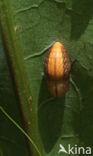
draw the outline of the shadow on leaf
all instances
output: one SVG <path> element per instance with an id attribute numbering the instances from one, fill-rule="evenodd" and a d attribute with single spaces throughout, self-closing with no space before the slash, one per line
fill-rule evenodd
<path id="1" fill-rule="evenodd" d="M 57 99 L 50 96 L 50 95 L 45 82 L 44 79 L 43 79 L 41 83 L 40 94 L 39 93 L 38 113 L 38 124 L 41 137 L 44 147 L 46 152 L 49 153 L 52 149 L 53 147 L 56 143 L 61 134 L 62 129 L 62 125 L 64 112 L 64 98 Z"/>

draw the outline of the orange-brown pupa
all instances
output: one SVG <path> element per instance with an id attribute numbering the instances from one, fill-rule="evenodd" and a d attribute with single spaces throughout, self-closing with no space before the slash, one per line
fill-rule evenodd
<path id="1" fill-rule="evenodd" d="M 51 48 L 50 49 L 48 53 L 45 58 L 44 65 L 44 71 L 46 76 L 47 84 L 51 94 L 56 97 L 60 97 L 64 96 L 67 91 L 68 91 L 69 87 L 69 81 L 71 65 L 70 60 L 65 48 L 64 47 L 60 42 L 55 42 Z"/>

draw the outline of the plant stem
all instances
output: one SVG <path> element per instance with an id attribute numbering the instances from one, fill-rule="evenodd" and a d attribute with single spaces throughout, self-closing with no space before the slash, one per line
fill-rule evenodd
<path id="1" fill-rule="evenodd" d="M 0 105 L 0 109 L 5 116 L 19 129 L 26 137 L 32 144 L 36 150 L 39 155 L 40 156 L 41 156 L 41 154 L 37 146 L 28 134 L 22 129 L 18 123 L 15 123 L 17 122 L 13 119 L 12 118 Z"/>

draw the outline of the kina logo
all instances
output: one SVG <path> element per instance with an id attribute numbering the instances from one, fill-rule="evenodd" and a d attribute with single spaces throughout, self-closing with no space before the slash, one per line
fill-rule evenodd
<path id="1" fill-rule="evenodd" d="M 76 144 L 73 146 L 72 147 L 69 143 L 66 149 L 62 144 L 59 144 L 59 149 L 58 153 L 60 156 L 60 153 L 65 153 L 71 155 L 69 154 L 78 155 L 76 154 L 80 155 L 83 154 L 81 155 L 85 154 L 88 155 L 86 154 L 91 155 L 92 154 L 92 150 L 91 147 L 87 146 L 89 147 L 84 147 L 76 145 Z"/>

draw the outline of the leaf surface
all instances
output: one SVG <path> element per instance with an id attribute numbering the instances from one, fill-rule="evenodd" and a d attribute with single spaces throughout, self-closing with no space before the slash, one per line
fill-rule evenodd
<path id="1" fill-rule="evenodd" d="M 2 2 L 0 2 L 2 12 L 1 15 L 2 23 L 4 30 L 4 37 L 6 33 L 8 40 L 9 52 L 9 56 L 11 57 L 13 64 L 14 77 L 15 77 L 20 98 L 22 111 L 26 120 L 27 124 L 27 130 L 29 134 L 33 139 L 38 147 L 40 151 L 42 156 L 47 156 L 45 155 L 53 156 L 58 155 L 59 145 L 61 144 L 65 147 L 66 151 L 69 143 L 72 146 L 78 145 L 79 146 L 93 146 L 93 133 L 92 135 L 93 127 L 93 99 L 92 95 L 93 89 L 92 85 L 93 85 L 93 43 L 93 17 L 93 10 L 92 8 L 93 4 L 92 0 L 88 1 L 84 0 L 67 1 L 61 0 L 46 0 L 48 1 L 40 0 L 17 0 L 19 1 L 13 0 L 5 0 Z M 71 73 L 71 79 L 69 92 L 62 98 L 58 99 L 52 98 L 47 88 L 45 78 L 43 75 L 43 64 L 45 56 L 48 50 L 40 56 L 39 53 L 49 46 L 53 41 L 59 41 L 63 43 L 71 59 L 72 64 Z M 59 155 L 68 155 L 70 154 L 61 153 Z M 37 156 L 37 153 L 33 154 Z M 34 57 L 30 56 L 34 55 Z"/>

